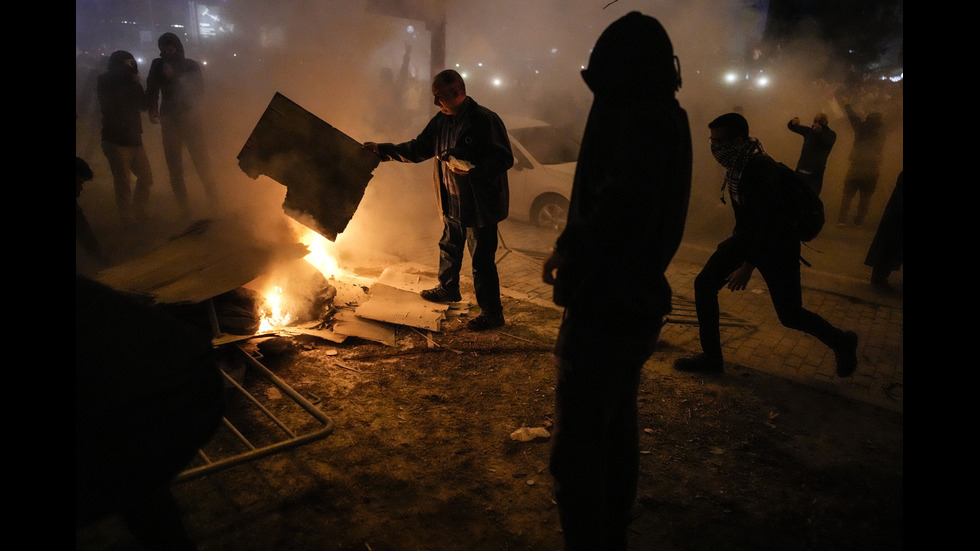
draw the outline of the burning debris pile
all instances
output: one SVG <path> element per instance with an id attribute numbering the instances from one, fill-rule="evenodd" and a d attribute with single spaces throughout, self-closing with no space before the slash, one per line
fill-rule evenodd
<path id="1" fill-rule="evenodd" d="M 447 315 L 469 308 L 468 303 L 446 305 L 427 302 L 418 295 L 420 290 L 436 285 L 434 279 L 387 270 L 375 281 L 342 270 L 331 252 L 336 237 L 347 227 L 380 160 L 346 135 L 277 93 L 239 155 L 239 167 L 253 179 L 263 175 L 288 188 L 282 210 L 289 218 L 277 214 L 275 223 L 268 225 L 247 214 L 196 222 L 149 253 L 99 273 L 97 279 L 113 288 L 147 297 L 151 302 L 195 309 L 195 318 L 206 309 L 216 346 L 262 335 L 310 334 L 339 343 L 353 335 L 394 346 L 394 327 L 401 325 L 427 331 L 440 331 Z"/>
<path id="2" fill-rule="evenodd" d="M 443 323 L 449 316 L 466 314 L 470 303 L 439 304 L 426 301 L 419 296 L 419 290 L 434 286 L 434 278 L 386 268 L 377 279 L 364 278 L 339 270 L 329 271 L 315 263 L 315 259 L 329 259 L 328 264 L 336 264 L 328 254 L 315 252 L 317 247 L 312 245 L 313 252 L 302 261 L 283 266 L 275 272 L 248 284 L 246 288 L 255 290 L 251 309 L 253 333 L 261 335 L 287 335 L 308 334 L 339 343 L 350 337 L 357 337 L 393 346 L 395 342 L 395 327 L 403 326 L 422 331 L 441 332 Z"/>
<path id="3" fill-rule="evenodd" d="M 238 289 L 215 298 L 215 308 L 222 333 L 233 335 L 246 335 L 273 332 L 284 327 L 308 324 L 312 322 L 322 323 L 330 317 L 335 310 L 333 303 L 338 291 L 323 275 L 305 260 L 297 260 L 280 265 L 272 275 L 264 275 Z"/>

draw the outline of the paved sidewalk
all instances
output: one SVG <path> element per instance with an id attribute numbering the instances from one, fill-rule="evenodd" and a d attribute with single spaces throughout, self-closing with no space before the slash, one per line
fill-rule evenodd
<path id="1" fill-rule="evenodd" d="M 872 288 L 866 280 L 821 271 L 815 268 L 803 268 L 804 305 L 838 327 L 853 330 L 859 335 L 858 355 L 859 363 L 856 373 L 847 379 L 836 378 L 834 354 L 814 337 L 783 327 L 777 318 L 762 277 L 754 276 L 748 289 L 737 293 L 721 292 L 720 299 L 723 320 L 722 335 L 727 377 L 746 369 L 757 370 L 895 411 L 903 412 L 903 302 L 900 294 L 886 295 Z M 551 306 L 551 287 L 541 282 L 541 264 L 557 234 L 519 223 L 506 221 L 500 226 L 501 238 L 498 266 L 503 294 Z M 671 345 L 692 351 L 700 350 L 693 306 L 693 281 L 712 248 L 684 243 L 668 270 L 667 277 L 673 289 L 675 310 L 662 334 L 662 339 Z"/>

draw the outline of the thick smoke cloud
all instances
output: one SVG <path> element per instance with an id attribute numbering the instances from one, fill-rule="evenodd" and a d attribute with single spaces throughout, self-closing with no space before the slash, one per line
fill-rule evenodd
<path id="1" fill-rule="evenodd" d="M 802 140 L 785 127 L 794 115 L 808 122 L 816 112 L 826 112 L 839 137 L 827 168 L 823 195 L 831 221 L 836 213 L 853 135 L 833 92 L 851 78 L 847 60 L 837 58 L 825 41 L 806 36 L 806 25 L 776 52 L 760 44 L 767 2 L 732 0 L 648 1 L 608 0 L 455 0 L 446 2 L 446 65 L 465 73 L 470 96 L 501 114 L 518 114 L 546 120 L 579 138 L 592 98 L 578 72 L 587 64 L 590 48 L 607 25 L 633 9 L 658 18 L 668 30 L 681 63 L 683 86 L 677 97 L 690 116 L 695 152 L 695 172 L 688 230 L 723 235 L 731 229 L 730 208 L 718 208 L 721 170 L 707 152 L 708 121 L 733 109 L 742 112 L 771 155 L 794 167 Z M 430 67 L 431 29 L 422 21 L 368 13 L 364 0 L 295 1 L 239 0 L 218 3 L 231 31 L 212 41 L 184 42 L 188 57 L 205 62 L 211 152 L 232 214 L 250 219 L 249 227 L 258 234 L 289 230 L 280 208 L 285 189 L 262 177 L 253 182 L 238 169 L 236 155 L 274 93 L 280 92 L 359 141 L 402 141 L 414 137 L 435 112 L 429 88 L 431 74 L 445 67 Z M 424 247 L 434 255 L 441 226 L 430 181 L 432 166 L 385 163 L 376 169 L 357 214 L 335 244 L 340 255 L 357 264 L 357 254 L 372 250 L 395 255 L 402 250 Z M 903 162 L 903 118 L 901 88 L 895 85 L 848 89 L 855 107 L 862 115 L 874 110 L 883 112 L 891 128 L 878 193 L 869 218 L 875 224 Z M 98 177 L 83 194 L 83 207 L 111 219 L 111 180 L 98 147 L 86 151 Z M 167 217 L 173 204 L 159 142 L 159 126 L 145 125 L 146 146 L 154 165 L 153 203 Z M 730 67 L 737 67 L 743 76 L 762 70 L 772 79 L 768 87 L 760 90 L 744 79 L 736 86 L 723 84 L 722 75 Z M 97 128 L 97 120 L 87 116 L 76 84 L 77 152 Z M 106 52 L 131 47 L 106 37 L 101 42 Z M 155 51 L 155 35 L 140 69 L 144 78 Z M 192 198 L 201 201 L 198 183 L 188 162 Z M 96 2 L 76 0 L 76 11 L 93 10 Z"/>

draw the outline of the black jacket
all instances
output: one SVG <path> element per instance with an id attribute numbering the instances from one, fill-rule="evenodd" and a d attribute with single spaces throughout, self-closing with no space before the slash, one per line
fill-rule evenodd
<path id="1" fill-rule="evenodd" d="M 138 68 L 135 67 L 135 60 L 129 52 L 117 51 L 110 55 L 106 72 L 97 77 L 97 94 L 102 116 L 102 140 L 121 146 L 142 146 L 142 125 L 141 112 L 144 108 L 144 89 L 138 78 Z M 132 68 L 126 64 L 126 60 L 134 60 Z"/>
<path id="2" fill-rule="evenodd" d="M 204 92 L 203 73 L 198 63 L 185 57 L 182 43 L 174 33 L 163 33 L 158 42 L 161 49 L 167 44 L 173 45 L 178 49 L 173 56 L 162 56 L 153 60 L 147 78 L 146 95 L 147 109 L 151 117 L 164 116 L 162 117 L 175 116 L 192 113 L 199 105 Z M 165 68 L 169 66 L 173 71 L 173 76 L 167 76 Z"/>
<path id="3" fill-rule="evenodd" d="M 819 132 L 808 126 L 798 124 L 794 125 L 791 120 L 787 125 L 789 130 L 803 136 L 803 143 L 796 170 L 822 178 L 826 168 L 826 164 L 837 137 L 836 132 L 826 126 Z"/>
<path id="4" fill-rule="evenodd" d="M 472 98 L 466 97 L 457 115 L 436 114 L 416 138 L 399 144 L 385 143 L 378 144 L 379 154 L 384 161 L 396 160 L 401 162 L 418 163 L 435 157 L 434 182 L 441 211 L 447 218 L 460 221 L 465 227 L 482 227 L 505 219 L 509 212 L 509 189 L 507 171 L 513 166 L 514 158 L 505 125 L 496 113 L 479 105 Z M 451 171 L 447 162 L 450 156 L 476 165 L 465 176 Z"/>
<path id="5" fill-rule="evenodd" d="M 756 267 L 773 255 L 799 256 L 799 240 L 791 234 L 787 225 L 782 204 L 777 186 L 780 182 L 776 161 L 766 154 L 757 154 L 750 159 L 743 170 L 738 185 L 740 200 L 732 199 L 735 222 L 732 237 L 744 254 L 745 259 Z"/>
<path id="6" fill-rule="evenodd" d="M 556 303 L 592 316 L 611 315 L 624 319 L 657 323 L 670 310 L 671 291 L 664 274 L 680 244 L 686 220 L 692 176 L 692 147 L 688 116 L 673 96 L 677 85 L 671 46 L 665 32 L 656 20 L 633 12 L 608 28 L 597 43 L 583 77 L 595 95 L 585 129 L 573 184 L 567 225 L 556 244 L 556 251 L 562 258 L 554 289 Z"/>

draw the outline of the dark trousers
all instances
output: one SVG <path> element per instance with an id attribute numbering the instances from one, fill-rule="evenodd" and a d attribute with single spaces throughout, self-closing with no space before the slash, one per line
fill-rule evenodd
<path id="1" fill-rule="evenodd" d="M 870 207 L 870 200 L 876 188 L 878 175 L 857 177 L 849 174 L 846 178 L 844 182 L 838 222 L 842 224 L 846 223 L 854 196 L 858 195 L 858 201 L 854 218 L 854 224 L 858 226 L 862 225 Z"/>
<path id="2" fill-rule="evenodd" d="M 217 202 L 217 185 L 213 174 L 208 150 L 209 146 L 205 138 L 203 125 L 190 115 L 162 117 L 160 121 L 163 147 L 172 189 L 178 204 L 185 213 L 189 208 L 184 172 L 183 153 L 185 148 L 202 183 L 207 199 L 213 203 Z"/>
<path id="3" fill-rule="evenodd" d="M 843 332 L 817 314 L 805 309 L 802 304 L 802 291 L 800 279 L 800 244 L 795 241 L 787 241 L 772 247 L 756 268 L 765 280 L 779 320 L 786 327 L 799 330 L 814 336 L 832 349 L 843 339 Z M 735 239 L 731 238 L 720 244 L 695 279 L 695 298 L 701 346 L 704 354 L 722 359 L 720 329 L 718 293 L 727 283 L 728 276 L 744 263 L 746 256 Z"/>
<path id="4" fill-rule="evenodd" d="M 613 320 L 603 321 L 592 315 L 579 315 L 566 308 L 555 349 L 557 370 L 555 419 L 549 468 L 554 479 L 555 495 L 567 551 L 583 550 L 622 551 L 627 549 L 628 527 L 632 519 L 631 510 L 636 497 L 639 469 L 639 435 L 637 397 L 642 367 L 652 352 L 659 336 L 661 324 L 644 322 L 627 324 Z"/>
<path id="5" fill-rule="evenodd" d="M 464 227 L 459 221 L 444 217 L 444 233 L 439 243 L 440 255 L 438 279 L 441 286 L 449 290 L 458 291 L 460 286 L 460 275 L 464 253 L 464 244 L 468 248 L 472 261 L 472 271 L 477 302 L 483 314 L 497 315 L 502 313 L 498 274 L 495 261 L 498 244 L 497 224 L 480 227 Z"/>
<path id="6" fill-rule="evenodd" d="M 117 207 L 120 215 L 125 221 L 135 215 L 138 219 L 144 217 L 153 182 L 151 166 L 143 146 L 121 146 L 110 142 L 102 141 L 103 151 L 107 159 L 113 179 Z M 131 190 L 130 183 L 131 175 L 135 176 L 135 190 Z"/>

